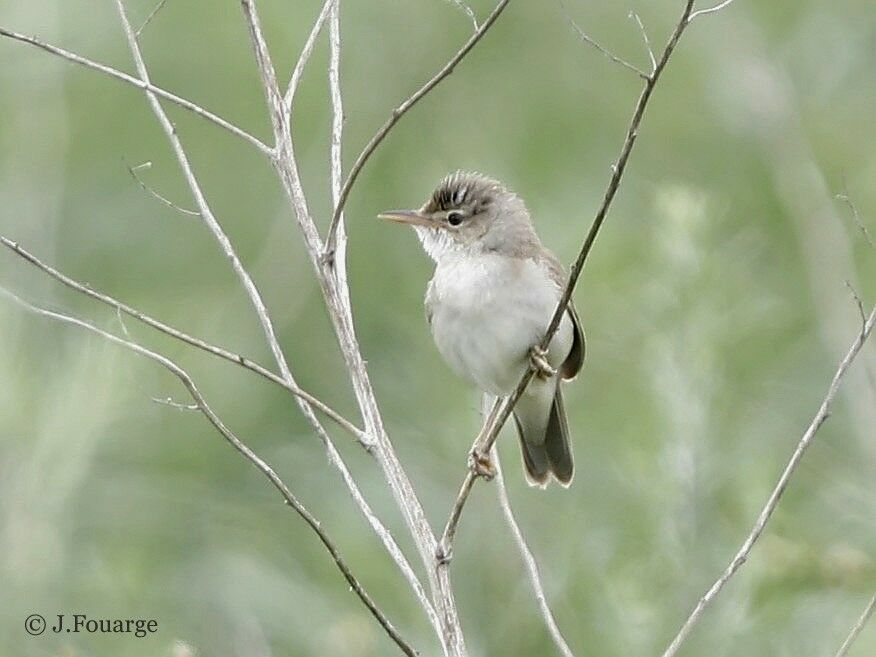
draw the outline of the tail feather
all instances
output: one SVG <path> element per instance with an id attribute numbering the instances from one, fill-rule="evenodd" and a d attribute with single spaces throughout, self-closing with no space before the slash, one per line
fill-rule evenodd
<path id="1" fill-rule="evenodd" d="M 514 417 L 518 433 L 525 473 L 527 481 L 531 486 L 535 486 L 543 488 L 547 485 L 550 473 L 550 464 L 546 450 L 543 444 L 539 445 L 528 442 L 524 436 L 524 430 L 519 419 L 515 412 Z"/>
<path id="2" fill-rule="evenodd" d="M 567 419 L 564 408 L 561 386 L 558 384 L 552 407 L 544 445 L 550 462 L 552 473 L 560 484 L 564 486 L 569 486 L 574 475 L 574 467 Z"/>
<path id="3" fill-rule="evenodd" d="M 547 484 L 551 475 L 563 486 L 567 486 L 571 483 L 574 473 L 573 460 L 568 428 L 560 386 L 557 384 L 551 403 L 549 413 L 535 413 L 532 404 L 536 399 L 526 400 L 522 399 L 514 413 L 515 423 L 518 431 L 527 481 L 532 485 L 544 488 Z"/>

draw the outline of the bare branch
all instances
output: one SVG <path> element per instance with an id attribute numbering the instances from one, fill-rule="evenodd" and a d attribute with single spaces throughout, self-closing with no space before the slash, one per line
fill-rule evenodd
<path id="1" fill-rule="evenodd" d="M 367 506 L 353 479 L 327 435 L 321 434 L 333 463 L 341 470 L 347 486 L 371 524 L 411 585 L 444 646 L 453 645 L 454 657 L 464 655 L 461 632 L 450 592 L 438 596 L 437 579 L 430 567 L 436 543 L 421 505 L 386 435 L 353 328 L 348 290 L 339 288 L 343 280 L 325 266 L 319 235 L 309 213 L 292 146 L 290 126 L 278 87 L 274 70 L 261 28 L 257 9 L 253 0 L 241 0 L 271 118 L 277 149 L 272 161 L 304 235 L 305 243 L 321 287 L 362 414 L 369 440 L 369 451 L 378 461 L 414 539 L 418 551 L 426 566 L 433 595 L 434 607 L 427 601 L 417 578 L 388 532 L 378 530 L 379 522 Z"/>
<path id="2" fill-rule="evenodd" d="M 328 17 L 329 12 L 335 0 L 326 0 L 321 10 L 303 47 L 292 73 L 291 78 L 284 95 L 283 102 L 287 115 L 291 112 L 294 96 L 297 90 L 304 68 L 310 57 L 314 48 L 316 40 L 324 24 Z"/>
<path id="3" fill-rule="evenodd" d="M 329 257 L 335 252 L 335 235 L 340 217 L 351 190 L 368 159 L 403 115 L 442 81 L 452 73 L 457 64 L 473 49 L 494 23 L 508 4 L 509 0 L 500 0 L 488 17 L 467 41 L 438 73 L 406 100 L 394 109 L 389 118 L 370 140 L 359 155 L 347 176 L 334 209 L 326 238 L 325 255 Z"/>
<path id="4" fill-rule="evenodd" d="M 838 367 L 825 396 L 816 414 L 800 440 L 782 474 L 759 515 L 752 529 L 723 573 L 700 599 L 672 642 L 663 654 L 663 657 L 673 657 L 701 617 L 704 611 L 730 579 L 747 560 L 750 553 L 776 508 L 791 478 L 796 470 L 806 450 L 822 425 L 830 415 L 832 405 L 847 370 L 871 333 L 876 322 L 876 308 L 874 308 L 863 327 Z"/>
<path id="5" fill-rule="evenodd" d="M 593 220 L 577 257 L 571 268 L 567 284 L 539 347 L 546 350 L 564 315 L 574 289 L 598 233 L 606 217 L 620 184 L 637 137 L 640 125 L 652 93 L 689 22 L 689 18 L 695 0 L 686 0 L 683 11 L 664 49 L 652 75 L 646 77 L 644 86 L 636 104 L 619 156 L 611 168 L 611 175 L 601 204 Z M 488 454 L 513 409 L 535 372 L 531 363 L 513 393 L 505 400 L 497 400 L 490 415 L 495 417 L 492 428 L 485 433 L 479 453 Z M 461 513 L 477 475 L 470 468 L 462 485 L 444 530 L 441 545 L 452 550 L 452 544 Z"/>
<path id="6" fill-rule="evenodd" d="M 240 454 L 260 471 L 280 493 L 284 500 L 308 525 L 317 535 L 330 554 L 351 588 L 401 650 L 410 657 L 415 657 L 418 653 L 405 641 L 355 577 L 335 544 L 322 528 L 319 522 L 294 495 L 272 467 L 254 452 L 230 430 L 208 404 L 190 376 L 173 361 L 134 342 L 119 337 L 77 318 L 32 305 L 1 287 L 0 293 L 30 311 L 42 316 L 85 329 L 111 342 L 158 363 L 179 379 L 188 391 L 197 407 L 213 426 Z"/>
<path id="7" fill-rule="evenodd" d="M 341 191 L 342 177 L 342 137 L 344 118 L 342 96 L 340 88 L 340 25 L 339 20 L 340 0 L 333 0 L 330 16 L 330 56 L 328 73 L 332 111 L 332 123 L 330 157 L 332 206 L 338 206 Z M 346 234 L 343 213 L 341 213 L 338 220 L 335 258 L 337 262 L 335 267 L 340 287 L 347 290 L 346 269 Z"/>
<path id="8" fill-rule="evenodd" d="M 169 207 L 184 215 L 191 216 L 200 217 L 200 213 L 196 211 L 186 209 L 179 206 L 162 195 L 148 185 L 142 180 L 137 172 L 141 169 L 146 168 L 151 168 L 152 162 L 145 162 L 135 166 L 125 165 L 128 171 L 132 177 L 138 184 L 141 188 L 159 201 Z"/>
<path id="9" fill-rule="evenodd" d="M 160 0 L 157 4 L 149 14 L 139 28 L 138 27 L 135 32 L 135 36 L 138 40 L 141 34 L 157 14 L 162 10 L 168 0 Z"/>
<path id="10" fill-rule="evenodd" d="M 147 81 L 138 79 L 118 70 L 42 41 L 34 37 L 28 36 L 0 27 L 0 35 L 12 39 L 34 46 L 64 59 L 104 74 L 172 102 L 218 126 L 253 145 L 264 154 L 270 156 L 273 150 L 254 136 L 219 116 L 188 100 L 154 85 Z"/>
<path id="11" fill-rule="evenodd" d="M 712 7 L 700 10 L 694 12 L 687 18 L 687 22 L 689 23 L 698 17 L 716 12 L 721 10 L 728 6 L 734 2 L 734 0 L 724 0 L 724 1 Z"/>
<path id="12" fill-rule="evenodd" d="M 515 517 L 504 482 L 498 453 L 495 447 L 491 451 L 490 459 L 496 470 L 495 479 L 501 508 L 525 563 L 538 605 L 550 634 L 560 653 L 565 657 L 575 657 L 558 626 L 548 603 L 535 557 L 528 545 Z"/>
<path id="13" fill-rule="evenodd" d="M 263 33 L 258 13 L 256 9 L 254 0 L 240 0 L 250 33 L 250 37 L 263 86 L 274 132 L 276 138 L 284 131 L 280 128 L 286 123 L 282 96 L 280 92 L 276 74 Z"/>
<path id="14" fill-rule="evenodd" d="M 339 413 L 314 396 L 294 384 L 289 384 L 282 378 L 258 363 L 246 357 L 187 334 L 154 318 L 116 299 L 70 277 L 48 265 L 7 237 L 0 235 L 0 243 L 34 266 L 66 286 L 74 290 L 100 302 L 153 328 L 168 336 L 247 369 L 284 388 L 294 395 L 301 398 L 319 410 L 356 438 L 359 443 L 367 448 L 367 437 L 364 432 Z M 124 331 L 127 336 L 127 330 L 119 318 Z"/>
<path id="15" fill-rule="evenodd" d="M 253 0 L 242 0 L 245 17 L 247 21 L 274 129 L 277 152 L 272 160 L 300 228 L 335 331 L 369 438 L 373 441 L 370 452 L 378 462 L 411 534 L 427 573 L 434 606 L 427 604 L 423 606 L 441 641 L 446 656 L 462 657 L 467 654 L 448 576 L 436 572 L 434 565 L 437 543 L 423 508 L 393 448 L 385 429 L 356 336 L 345 273 L 340 271 L 344 262 L 331 262 L 323 256 L 322 241 L 309 212 L 294 153 L 288 117 L 276 86 L 276 80 L 261 30 L 257 11 Z M 411 578 L 403 563 L 399 567 Z M 352 489 L 356 483 L 349 479 L 348 486 Z M 334 40 L 339 44 L 337 33 Z"/>
<path id="16" fill-rule="evenodd" d="M 863 629 L 876 608 L 876 594 L 874 594 L 866 607 L 835 656 L 836 657 L 845 657 L 854 642 Z"/>
<path id="17" fill-rule="evenodd" d="M 639 28 L 648 53 L 651 66 L 651 75 L 654 71 L 656 69 L 657 63 L 649 38 L 646 30 L 637 12 L 631 11 L 629 15 L 637 24 Z"/>
<path id="18" fill-rule="evenodd" d="M 645 73 L 642 69 L 615 55 L 586 33 L 571 16 L 562 0 L 558 0 L 562 12 L 572 28 L 581 40 L 596 49 L 611 61 L 633 72 L 642 79 L 647 80 L 650 74 Z"/>

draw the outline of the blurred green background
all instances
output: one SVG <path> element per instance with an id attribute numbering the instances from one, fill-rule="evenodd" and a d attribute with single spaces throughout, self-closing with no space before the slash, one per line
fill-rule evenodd
<path id="1" fill-rule="evenodd" d="M 559 623 L 578 656 L 657 656 L 745 537 L 861 323 L 846 280 L 870 303 L 876 298 L 876 257 L 836 195 L 846 189 L 876 234 L 876 13 L 870 0 L 738 2 L 690 27 L 656 92 L 622 187 L 575 295 L 589 337 L 586 369 L 566 393 L 579 470 L 571 490 L 530 491 L 523 482 L 515 439 L 506 433 L 500 442 L 511 496 L 538 560 Z M 313 534 L 199 415 L 152 402 L 151 397 L 187 399 L 178 382 L 161 369 L 88 334 L 33 316 L 3 299 L 0 308 L 0 647 L 1 655 L 231 657 L 399 654 L 352 594 Z M 469 167 L 499 177 L 526 198 L 544 242 L 566 263 L 572 260 L 602 195 L 639 89 L 639 80 L 578 40 L 558 2 L 513 2 L 484 40 L 444 83 L 402 120 L 364 170 L 348 204 L 350 278 L 359 337 L 392 439 L 436 527 L 443 523 L 463 474 L 467 449 L 478 426 L 477 397 L 441 362 L 423 319 L 422 296 L 432 267 L 411 233 L 373 220 L 381 209 L 419 204 L 447 171 Z M 192 205 L 175 161 L 142 93 L 5 38 L 0 41 L 0 231 L 71 275 L 184 329 L 270 364 L 258 324 L 230 268 L 204 226 L 156 202 L 131 179 L 125 165 L 151 161 L 143 179 L 182 206 Z M 833 655 L 876 586 L 876 346 L 867 345 L 752 558 L 711 607 L 680 654 L 757 657 Z M 355 404 L 293 217 L 266 162 L 244 143 L 175 107 L 167 106 L 217 214 L 261 288 L 299 382 L 358 421 Z M 389 617 L 425 656 L 439 653 L 431 629 L 288 395 L 238 368 L 208 358 L 128 321 L 132 336 L 182 362 L 233 429 L 277 469 L 318 517 Z M 435 72 L 470 34 L 471 22 L 451 1 L 342 2 L 345 167 L 397 104 Z M 194 100 L 267 139 L 269 124 L 238 2 L 169 1 L 141 37 L 154 82 Z M 555 655 L 491 486 L 478 484 L 462 522 L 452 569 L 460 610 L 472 655 Z M 133 70 L 112 2 L 0 0 L 0 24 L 127 70 Z M 322 37 L 302 83 L 294 116 L 295 141 L 311 208 L 323 229 L 329 215 L 327 45 Z M 596 39 L 644 67 L 648 58 L 629 10 L 638 12 L 658 48 L 680 13 L 681 0 L 565 1 L 568 13 Z M 89 318 L 108 330 L 121 331 L 114 313 L 52 282 L 6 250 L 0 253 L 0 284 L 31 300 Z M 160 631 L 146 639 L 108 635 L 26 636 L 23 618 L 32 613 L 157 618 Z M 262 17 L 278 69 L 285 81 L 322 3 L 261 0 Z M 375 464 L 333 426 L 332 432 L 372 504 L 416 563 L 415 551 Z M 867 628 L 850 654 L 876 655 L 876 627 Z M 150 13 L 153 0 L 130 1 L 135 23 Z M 493 5 L 479 0 L 472 7 L 483 18 Z"/>

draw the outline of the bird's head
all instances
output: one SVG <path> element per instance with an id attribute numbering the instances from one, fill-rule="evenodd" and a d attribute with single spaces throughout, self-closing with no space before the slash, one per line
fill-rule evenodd
<path id="1" fill-rule="evenodd" d="M 477 173 L 458 171 L 444 177 L 425 204 L 419 210 L 400 210 L 381 213 L 380 218 L 414 226 L 425 250 L 435 260 L 451 254 L 486 252 L 512 253 L 538 245 L 527 210 L 521 199 L 499 182 Z"/>

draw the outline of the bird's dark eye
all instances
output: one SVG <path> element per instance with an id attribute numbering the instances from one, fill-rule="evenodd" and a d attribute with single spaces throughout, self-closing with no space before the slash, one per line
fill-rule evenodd
<path id="1" fill-rule="evenodd" d="M 462 213 L 454 211 L 447 214 L 447 220 L 450 225 L 454 226 L 458 226 L 462 223 L 463 217 Z"/>

